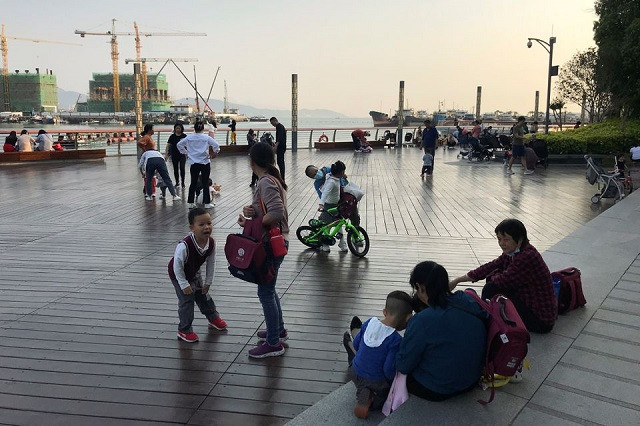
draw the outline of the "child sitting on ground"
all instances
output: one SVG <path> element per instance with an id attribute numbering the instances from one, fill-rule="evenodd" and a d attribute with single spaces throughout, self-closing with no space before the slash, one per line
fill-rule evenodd
<path id="1" fill-rule="evenodd" d="M 398 332 L 405 329 L 408 322 L 412 315 L 412 299 L 408 294 L 402 291 L 393 291 L 387 295 L 385 307 L 382 312 L 384 317 L 381 321 L 376 316 L 366 321 L 354 337 L 353 345 L 356 352 L 352 362 L 352 367 L 355 374 L 356 395 L 357 401 L 353 411 L 357 418 L 366 419 L 370 409 L 380 409 L 386 400 L 392 382 L 395 376 L 395 360 L 402 338 Z M 352 325 L 357 318 L 352 321 Z"/>
<path id="2" fill-rule="evenodd" d="M 425 153 L 423 156 L 423 164 L 421 173 L 421 177 L 423 178 L 426 172 L 427 176 L 431 176 L 432 175 L 433 165 L 433 157 L 434 156 L 429 153 Z"/>
<path id="3" fill-rule="evenodd" d="M 211 216 L 204 208 L 195 208 L 190 210 L 188 216 L 190 232 L 177 246 L 175 252 L 168 265 L 168 272 L 175 289 L 178 299 L 178 306 L 179 324 L 177 338 L 187 342 L 198 342 L 198 335 L 193 332 L 192 325 L 194 318 L 194 302 L 198 305 L 199 309 L 208 320 L 209 326 L 217 330 L 224 330 L 227 326 L 226 322 L 221 318 L 211 297 L 209 290 L 213 280 L 215 264 L 215 241 L 211 238 L 212 226 Z M 203 283 L 200 268 L 206 263 L 206 275 Z"/>

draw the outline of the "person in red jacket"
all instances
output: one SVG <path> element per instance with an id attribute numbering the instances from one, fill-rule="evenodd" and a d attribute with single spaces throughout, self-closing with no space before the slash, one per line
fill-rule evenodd
<path id="1" fill-rule="evenodd" d="M 482 292 L 482 299 L 489 299 L 497 294 L 501 294 L 511 299 L 525 325 L 530 332 L 547 333 L 551 331 L 557 317 L 557 301 L 555 295 L 550 271 L 539 252 L 529 242 L 526 229 L 523 223 L 516 219 L 505 219 L 494 229 L 503 254 L 496 259 L 481 266 L 450 282 L 450 288 L 453 289 L 459 283 L 469 281 L 475 282 L 486 278 L 486 284 Z"/>

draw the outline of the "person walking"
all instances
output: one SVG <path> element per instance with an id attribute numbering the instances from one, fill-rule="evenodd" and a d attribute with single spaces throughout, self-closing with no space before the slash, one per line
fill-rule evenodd
<path id="1" fill-rule="evenodd" d="M 184 126 L 178 122 L 174 126 L 174 132 L 170 135 L 166 145 L 165 154 L 165 159 L 170 157 L 172 161 L 176 188 L 180 186 L 184 191 L 185 185 L 185 178 L 186 156 L 178 151 L 177 146 L 178 142 L 186 137 L 184 130 Z"/>
<path id="2" fill-rule="evenodd" d="M 252 170 L 258 177 L 257 187 L 253 195 L 252 204 L 244 207 L 238 219 L 238 224 L 243 227 L 250 218 L 261 218 L 263 227 L 262 234 L 263 241 L 268 241 L 269 229 L 275 226 L 279 226 L 285 241 L 285 247 L 289 245 L 289 232 L 286 190 L 287 186 L 282 179 L 278 170 L 274 165 L 274 150 L 266 143 L 257 143 L 250 149 L 250 166 Z M 257 285 L 257 293 L 264 312 L 266 330 L 258 330 L 257 337 L 261 344 L 248 352 L 251 358 L 261 358 L 279 356 L 284 354 L 285 348 L 282 342 L 288 339 L 288 333 L 284 324 L 280 300 L 276 291 L 276 282 L 279 269 L 285 256 L 274 257 L 273 252 L 267 243 L 267 261 L 273 265 L 274 277 L 271 282 Z"/>
<path id="3" fill-rule="evenodd" d="M 508 164 L 508 168 L 507 170 L 510 175 L 515 174 L 512 170 L 512 166 L 515 158 L 519 158 L 525 171 L 524 170 L 524 174 L 531 174 L 534 172 L 527 170 L 525 155 L 524 139 L 526 122 L 526 121 L 524 116 L 519 116 L 517 122 L 512 129 L 513 133 L 512 150 L 512 154 Z"/>
<path id="4" fill-rule="evenodd" d="M 217 142 L 211 137 L 203 133 L 204 131 L 204 123 L 197 120 L 194 126 L 195 133 L 190 134 L 185 138 L 179 141 L 177 145 L 178 150 L 183 154 L 187 155 L 190 165 L 190 175 L 191 179 L 189 188 L 187 201 L 189 208 L 195 208 L 194 202 L 197 182 L 200 178 L 202 188 L 209 188 L 208 183 L 211 171 L 210 164 L 210 159 L 215 157 L 219 153 L 220 148 Z M 210 194 L 208 190 L 204 190 L 203 197 L 204 208 L 209 208 L 213 207 L 210 198 Z"/>
<path id="5" fill-rule="evenodd" d="M 286 130 L 284 126 L 278 121 L 276 117 L 270 117 L 270 123 L 276 128 L 275 143 L 275 147 L 277 159 L 277 163 L 283 182 L 285 179 L 285 167 L 284 156 L 286 149 Z"/>
<path id="6" fill-rule="evenodd" d="M 425 154 L 429 154 L 434 158 L 432 162 L 431 168 L 431 172 L 433 173 L 435 164 L 435 151 L 438 138 L 438 132 L 436 128 L 432 124 L 431 120 L 425 120 L 424 122 L 425 128 L 422 134 L 422 147 L 424 150 Z"/>

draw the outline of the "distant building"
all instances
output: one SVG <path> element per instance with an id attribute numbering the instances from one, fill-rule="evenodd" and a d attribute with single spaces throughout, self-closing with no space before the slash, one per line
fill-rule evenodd
<path id="1" fill-rule="evenodd" d="M 191 105 L 171 105 L 170 108 L 170 112 L 176 114 L 191 114 L 195 111 Z"/>
<path id="2" fill-rule="evenodd" d="M 113 99 L 113 73 L 93 73 L 92 78 L 89 82 L 89 98 L 87 104 L 89 112 L 114 112 Z M 156 75 L 148 74 L 148 89 L 146 94 L 143 94 L 142 105 L 143 111 L 169 111 L 172 103 L 168 95 L 168 85 L 165 74 Z M 124 112 L 133 111 L 135 106 L 135 99 L 134 74 L 120 74 L 120 111 Z"/>
<path id="3" fill-rule="evenodd" d="M 35 112 L 57 112 L 58 106 L 57 80 L 52 71 L 48 70 L 44 73 L 40 73 L 40 69 L 36 68 L 35 74 L 26 69 L 22 74 L 18 69 L 14 73 L 9 75 L 9 98 L 11 111 L 24 112 L 28 113 Z M 0 90 L 0 108 L 4 108 L 4 90 Z"/>

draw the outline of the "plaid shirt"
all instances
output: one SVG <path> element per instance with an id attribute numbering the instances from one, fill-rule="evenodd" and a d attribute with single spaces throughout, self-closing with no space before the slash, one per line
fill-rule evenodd
<path id="1" fill-rule="evenodd" d="M 467 274 L 474 282 L 489 277 L 496 286 L 515 297 L 526 305 L 541 322 L 552 326 L 557 318 L 557 302 L 549 269 L 539 253 L 531 244 L 525 243 L 521 247 L 519 252 L 512 256 L 504 253 L 498 258 L 471 271 Z"/>

